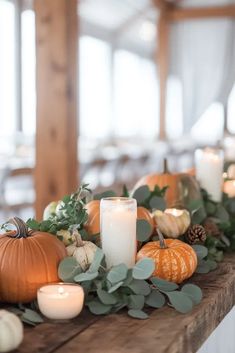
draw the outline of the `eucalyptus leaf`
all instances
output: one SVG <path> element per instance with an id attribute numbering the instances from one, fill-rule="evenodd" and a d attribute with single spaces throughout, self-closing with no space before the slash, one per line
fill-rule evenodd
<path id="1" fill-rule="evenodd" d="M 102 303 L 98 300 L 94 300 L 89 302 L 88 301 L 87 305 L 89 309 L 91 312 L 92 313 L 96 315 L 104 315 L 110 312 L 112 308 L 112 306 L 110 305 L 106 305 Z"/>
<path id="2" fill-rule="evenodd" d="M 218 266 L 216 261 L 208 259 L 207 258 L 206 262 L 210 269 L 210 271 L 211 271 L 215 270 Z"/>
<path id="3" fill-rule="evenodd" d="M 129 299 L 128 308 L 131 309 L 137 309 L 141 310 L 144 307 L 145 299 L 143 295 L 130 295 L 128 299 Z"/>
<path id="4" fill-rule="evenodd" d="M 165 302 L 165 298 L 163 294 L 158 291 L 159 290 L 154 289 L 149 295 L 144 302 L 148 305 L 154 308 L 160 308 L 164 306 Z"/>
<path id="5" fill-rule="evenodd" d="M 123 286 L 128 286 L 133 280 L 132 273 L 132 269 L 128 269 L 127 275 L 125 280 L 123 282 Z"/>
<path id="6" fill-rule="evenodd" d="M 189 211 L 193 212 L 197 210 L 203 206 L 203 201 L 200 199 L 194 199 L 196 200 L 192 200 L 188 203 L 187 207 Z"/>
<path id="7" fill-rule="evenodd" d="M 64 282 L 72 282 L 74 281 L 74 277 L 82 272 L 82 269 L 75 258 L 73 257 L 65 257 L 60 263 L 58 269 L 58 275 L 60 279 Z"/>
<path id="8" fill-rule="evenodd" d="M 132 309 L 128 311 L 128 315 L 132 317 L 137 319 L 141 319 L 143 320 L 148 318 L 148 316 L 145 312 L 141 310 L 136 310 Z"/>
<path id="9" fill-rule="evenodd" d="M 154 285 L 161 291 L 165 292 L 166 291 L 173 291 L 179 288 L 179 287 L 176 283 L 167 281 L 163 279 L 157 277 L 153 277 L 150 279 L 153 284 Z"/>
<path id="10" fill-rule="evenodd" d="M 104 290 L 100 288 L 100 289 L 97 290 L 97 294 L 101 302 L 106 305 L 113 305 L 117 303 L 117 300 L 113 294 L 109 293 Z"/>
<path id="11" fill-rule="evenodd" d="M 108 291 L 108 293 L 113 293 L 114 292 L 123 285 L 123 281 L 122 281 L 118 283 L 117 283 L 109 288 Z"/>
<path id="12" fill-rule="evenodd" d="M 115 197 L 117 196 L 115 192 L 112 190 L 109 190 L 105 191 L 105 192 L 94 195 L 94 200 L 101 200 L 103 198 L 111 197 Z"/>
<path id="13" fill-rule="evenodd" d="M 137 240 L 141 242 L 147 241 L 150 237 L 152 233 L 152 229 L 150 223 L 143 219 L 137 219 L 137 226 L 136 224 L 137 230 Z"/>
<path id="14" fill-rule="evenodd" d="M 151 290 L 150 286 L 146 281 L 142 280 L 133 279 L 131 283 L 127 286 L 136 294 L 138 294 L 146 296 L 150 294 Z"/>
<path id="15" fill-rule="evenodd" d="M 216 217 L 217 217 L 221 220 L 219 221 L 225 222 L 229 220 L 229 214 L 225 208 L 222 204 L 219 204 L 216 211 L 215 216 Z"/>
<path id="16" fill-rule="evenodd" d="M 208 254 L 208 250 L 205 246 L 201 245 L 192 245 L 192 247 L 196 253 L 199 260 L 201 260 L 205 258 Z"/>
<path id="17" fill-rule="evenodd" d="M 202 293 L 201 289 L 197 286 L 193 284 L 185 284 L 181 289 L 181 291 L 189 296 L 195 305 L 199 304 L 201 302 L 203 294 Z"/>
<path id="18" fill-rule="evenodd" d="M 169 300 L 172 305 L 178 312 L 183 313 L 187 313 L 191 311 L 193 307 L 193 302 L 189 297 L 188 295 L 182 292 L 176 291 L 172 291 L 174 292 L 165 292 L 165 293 L 168 297 Z"/>
<path id="19" fill-rule="evenodd" d="M 141 204 L 152 195 L 151 194 L 149 187 L 146 185 L 142 186 L 139 187 L 139 188 L 135 190 L 132 196 L 132 197 L 136 199 L 138 204 Z"/>
<path id="20" fill-rule="evenodd" d="M 133 277 L 133 278 L 142 280 L 143 279 L 148 279 L 151 275 L 153 272 L 155 268 L 155 264 L 153 260 L 149 258 L 143 258 L 137 262 L 133 268 L 133 273 L 132 271 Z"/>
<path id="21" fill-rule="evenodd" d="M 121 264 L 119 265 L 113 266 L 109 272 L 107 276 L 107 280 L 114 284 L 121 281 L 125 280 L 127 276 L 128 269 L 126 265 L 125 264 Z"/>
<path id="22" fill-rule="evenodd" d="M 90 264 L 89 272 L 94 272 L 98 271 L 99 268 L 104 257 L 104 255 L 103 251 L 99 248 L 97 246 L 97 249 L 94 255 L 94 258 L 91 265 Z"/>
<path id="23" fill-rule="evenodd" d="M 153 196 L 150 200 L 149 202 L 151 209 L 155 209 L 163 211 L 166 209 L 166 202 L 163 197 L 155 196 Z"/>
<path id="24" fill-rule="evenodd" d="M 89 281 L 93 280 L 98 277 L 99 274 L 97 270 L 96 272 L 86 272 L 79 274 L 74 277 L 74 279 L 76 282 L 80 282 Z"/>
<path id="25" fill-rule="evenodd" d="M 44 321 L 43 319 L 37 312 L 30 309 L 26 308 L 24 313 L 22 314 L 22 318 L 35 324 L 43 323 Z"/>
<path id="26" fill-rule="evenodd" d="M 204 274 L 209 273 L 210 271 L 210 266 L 207 261 L 202 259 L 203 260 L 200 260 L 197 267 L 195 272 L 197 273 Z"/>
<path id="27" fill-rule="evenodd" d="M 201 207 L 199 208 L 193 212 L 192 211 L 191 219 L 193 224 L 200 224 L 204 221 L 207 216 L 206 212 L 204 208 L 205 207 Z"/>

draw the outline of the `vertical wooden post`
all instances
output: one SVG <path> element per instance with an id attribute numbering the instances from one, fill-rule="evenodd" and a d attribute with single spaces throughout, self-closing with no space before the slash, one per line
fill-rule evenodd
<path id="1" fill-rule="evenodd" d="M 77 137 L 77 93 L 76 89 L 77 79 L 77 67 L 78 24 L 77 5 L 77 0 L 35 0 L 36 26 L 37 84 L 37 118 L 36 141 L 36 169 L 35 173 L 36 193 L 36 217 L 40 219 L 44 207 L 51 201 L 60 199 L 65 194 L 70 193 L 78 187 Z"/>
<path id="2" fill-rule="evenodd" d="M 160 16 L 159 16 L 157 28 L 158 32 L 158 41 L 157 60 L 158 74 L 159 78 L 160 100 L 160 125 L 159 138 L 164 141 L 167 137 L 166 130 L 166 96 L 167 88 L 168 66 L 169 42 L 169 31 L 168 12 L 168 8 L 166 3 L 162 3 L 162 4 L 159 8 L 160 12 Z"/>

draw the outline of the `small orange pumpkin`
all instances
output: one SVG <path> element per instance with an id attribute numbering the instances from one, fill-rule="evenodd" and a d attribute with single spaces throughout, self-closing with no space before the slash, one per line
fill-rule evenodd
<path id="1" fill-rule="evenodd" d="M 86 231 L 91 235 L 94 235 L 100 233 L 100 200 L 93 200 L 86 204 L 86 208 L 88 215 L 88 219 L 85 226 Z"/>
<path id="2" fill-rule="evenodd" d="M 9 220 L 9 222 L 16 226 L 16 231 L 11 231 L 4 234 L 0 237 L 0 301 L 12 303 L 26 303 L 35 299 L 37 295 L 37 291 L 41 286 L 45 284 L 59 281 L 57 272 L 59 263 L 67 254 L 64 244 L 54 236 L 45 232 L 35 231 L 29 231 L 25 223 L 20 219 L 16 217 Z"/>
<path id="3" fill-rule="evenodd" d="M 195 178 L 189 174 L 183 173 L 178 173 L 172 174 L 168 172 L 166 159 L 164 162 L 164 172 L 161 174 L 153 174 L 147 175 L 141 178 L 134 187 L 134 191 L 140 187 L 144 185 L 148 185 L 151 192 L 157 184 L 161 188 L 168 186 L 165 196 L 166 203 L 168 208 L 177 207 L 181 206 L 186 207 L 190 200 L 194 200 L 201 199 L 201 195 L 200 188 Z"/>
<path id="4" fill-rule="evenodd" d="M 197 256 L 195 252 L 191 246 L 177 239 L 164 239 L 162 235 L 158 230 L 159 237 L 160 241 L 155 241 L 145 244 L 137 254 L 137 260 L 148 257 L 154 260 L 155 264 L 155 270 L 152 276 L 156 276 L 163 279 L 177 283 L 181 283 L 186 279 L 192 276 L 196 269 L 197 265 Z"/>
<path id="5" fill-rule="evenodd" d="M 85 228 L 88 233 L 92 235 L 99 234 L 100 232 L 100 200 L 92 200 L 86 205 L 86 209 L 88 214 L 88 219 L 85 225 Z M 137 207 L 137 219 L 143 219 L 147 221 L 150 225 L 153 233 L 154 229 L 154 220 L 150 212 L 146 208 L 142 207 Z"/>

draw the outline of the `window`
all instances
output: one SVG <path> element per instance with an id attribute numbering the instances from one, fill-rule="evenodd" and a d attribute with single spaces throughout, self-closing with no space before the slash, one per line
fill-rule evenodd
<path id="1" fill-rule="evenodd" d="M 15 131 L 17 125 L 16 122 L 16 87 L 15 74 L 16 70 L 15 61 L 15 9 L 14 5 L 10 2 L 5 0 L 0 0 L 0 53 L 1 51 L 0 60 L 0 114 L 1 128 L 0 135 L 9 135 Z"/>
<path id="2" fill-rule="evenodd" d="M 35 131 L 36 117 L 36 104 L 35 81 L 35 25 L 34 12 L 31 10 L 25 10 L 21 13 L 18 13 L 19 9 L 15 6 L 14 2 L 7 0 L 0 0 L 0 46 L 1 50 L 0 61 L 0 111 L 1 129 L 0 134 L 6 136 L 14 134 L 17 130 L 27 134 L 33 135 Z M 21 48 L 18 43 L 21 35 Z"/>
<path id="3" fill-rule="evenodd" d="M 36 123 L 36 87 L 35 89 L 36 71 L 35 64 L 36 64 L 35 41 L 35 13 L 31 10 L 24 10 L 21 16 L 22 26 L 22 50 L 21 48 L 22 76 L 22 129 L 25 134 L 31 135 L 35 133 Z"/>

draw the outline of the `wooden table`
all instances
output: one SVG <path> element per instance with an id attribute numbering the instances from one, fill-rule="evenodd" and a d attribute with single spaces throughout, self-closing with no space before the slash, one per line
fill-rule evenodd
<path id="1" fill-rule="evenodd" d="M 205 275 L 195 275 L 191 282 L 200 285 L 203 290 L 204 298 L 201 304 L 197 306 L 190 314 L 186 315 L 180 314 L 168 307 L 161 309 L 151 311 L 149 320 L 137 320 L 128 317 L 125 311 L 120 314 L 98 317 L 92 315 L 85 311 L 76 319 L 69 322 L 61 323 L 48 322 L 40 325 L 34 328 L 26 327 L 25 332 L 25 337 L 23 343 L 16 352 L 21 353 L 47 353 L 51 352 L 62 353 L 134 353 L 192 353 L 197 351 L 226 315 L 233 307 L 235 300 L 235 254 L 226 256 L 224 262 L 220 264 L 217 270 Z"/>

